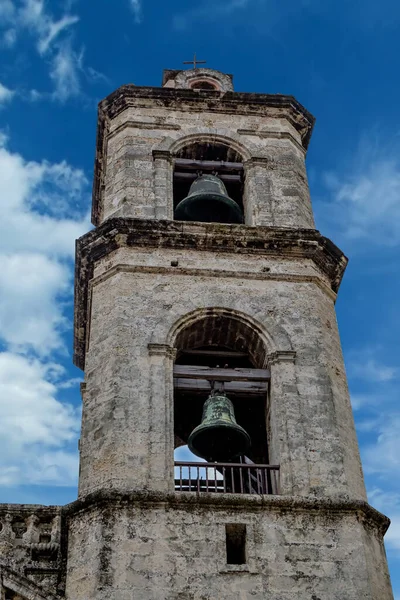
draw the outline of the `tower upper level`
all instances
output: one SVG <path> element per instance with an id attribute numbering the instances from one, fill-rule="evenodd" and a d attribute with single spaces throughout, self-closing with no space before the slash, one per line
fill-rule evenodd
<path id="1" fill-rule="evenodd" d="M 92 217 L 93 224 L 98 225 L 110 217 L 168 220 L 182 220 L 182 212 L 176 212 L 177 205 L 189 195 L 192 184 L 201 175 L 212 175 L 221 181 L 229 198 L 237 205 L 244 225 L 295 228 L 314 228 L 305 165 L 305 156 L 315 119 L 291 96 L 234 92 L 232 76 L 206 67 L 185 70 L 164 70 L 162 87 L 140 87 L 130 84 L 121 87 L 102 101 L 99 106 Z"/>

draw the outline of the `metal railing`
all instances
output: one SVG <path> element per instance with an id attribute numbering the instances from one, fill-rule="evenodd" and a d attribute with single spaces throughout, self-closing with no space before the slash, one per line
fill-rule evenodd
<path id="1" fill-rule="evenodd" d="M 200 493 L 205 492 L 247 494 L 259 495 L 266 494 L 279 494 L 279 466 L 275 465 L 235 463 L 179 462 L 175 462 L 175 491 Z"/>

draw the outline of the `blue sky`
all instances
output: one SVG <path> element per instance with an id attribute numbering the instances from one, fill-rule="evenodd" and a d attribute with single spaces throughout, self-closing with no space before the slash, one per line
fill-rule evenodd
<path id="1" fill-rule="evenodd" d="M 398 340 L 400 336 L 399 297 L 400 195 L 400 126 L 398 115 L 400 44 L 400 4 L 394 0 L 285 0 L 170 0 L 99 0 L 95 3 L 79 1 L 0 0 L 0 414 L 0 502 L 66 503 L 76 498 L 77 454 L 80 414 L 79 382 L 83 374 L 71 364 L 74 239 L 89 229 L 90 191 L 94 155 L 97 102 L 121 84 L 160 85 L 163 68 L 177 68 L 195 52 L 213 68 L 234 74 L 235 90 L 292 94 L 318 118 L 307 159 L 311 191 L 318 228 L 337 243 L 351 259 L 338 297 L 337 311 L 370 502 L 393 519 L 386 543 L 395 592 L 400 599 L 400 409 L 396 400 L 400 374 Z"/>

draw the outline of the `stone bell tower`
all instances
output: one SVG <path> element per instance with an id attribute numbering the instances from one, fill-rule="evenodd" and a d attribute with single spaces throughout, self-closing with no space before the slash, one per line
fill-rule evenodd
<path id="1" fill-rule="evenodd" d="M 392 595 L 383 542 L 389 520 L 367 504 L 334 307 L 347 259 L 339 249 L 315 229 L 304 161 L 315 119 L 291 96 L 233 92 L 232 76 L 207 68 L 164 71 L 162 87 L 123 86 L 100 103 L 93 194 L 93 230 L 77 241 L 75 308 L 75 363 L 85 372 L 80 458 L 79 499 L 63 509 L 67 566 L 66 597 L 70 600 L 231 600 L 235 598 L 261 600 L 391 600 Z M 206 462 L 174 462 L 174 449 L 187 443 Z"/>

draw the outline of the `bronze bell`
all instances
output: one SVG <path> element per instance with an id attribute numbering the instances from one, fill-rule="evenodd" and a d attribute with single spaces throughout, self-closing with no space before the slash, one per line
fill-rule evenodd
<path id="1" fill-rule="evenodd" d="M 222 462 L 228 461 L 245 454 L 251 444 L 251 439 L 247 432 L 236 422 L 233 405 L 224 393 L 218 392 L 210 395 L 204 404 L 203 409 L 202 422 L 192 432 L 189 437 L 188 442 L 189 449 L 196 455 L 209 461 Z"/>
<path id="2" fill-rule="evenodd" d="M 185 221 L 215 222 L 222 223 L 243 223 L 243 214 L 238 204 L 228 196 L 225 186 L 219 177 L 210 174 L 206 174 L 198 177 L 192 184 L 189 191 L 189 195 L 178 203 L 175 212 L 175 219 Z"/>

